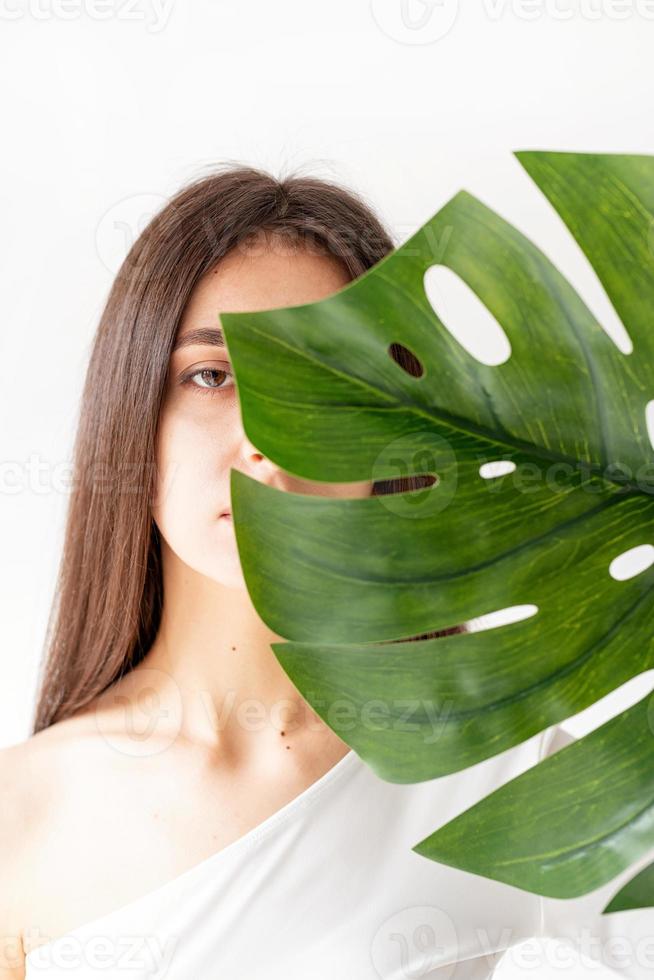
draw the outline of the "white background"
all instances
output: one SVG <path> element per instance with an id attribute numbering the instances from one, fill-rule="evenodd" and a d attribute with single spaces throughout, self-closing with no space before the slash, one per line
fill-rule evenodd
<path id="1" fill-rule="evenodd" d="M 358 190 L 376 207 L 401 243 L 462 187 L 468 189 L 527 233 L 556 261 L 616 339 L 620 329 L 598 282 L 564 227 L 510 154 L 517 149 L 654 152 L 653 99 L 654 2 L 646 0 L 477 0 L 459 8 L 453 0 L 425 4 L 420 0 L 330 0 L 321 4 L 298 0 L 96 0 L 0 0 L 0 73 L 3 150 L 0 159 L 2 310 L 0 333 L 0 464 L 17 464 L 23 480 L 19 492 L 0 491 L 0 745 L 28 736 L 36 675 L 61 544 L 67 496 L 64 488 L 82 383 L 93 333 L 119 261 L 151 213 L 184 183 L 224 159 L 335 178 Z M 652 671 L 566 724 L 578 735 L 641 696 L 652 684 Z M 496 976 L 554 977 L 545 965 L 540 972 L 506 962 Z"/>

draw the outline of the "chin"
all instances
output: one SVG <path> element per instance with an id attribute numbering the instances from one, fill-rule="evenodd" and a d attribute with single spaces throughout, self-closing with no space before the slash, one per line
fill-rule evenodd
<path id="1" fill-rule="evenodd" d="M 246 585 L 239 559 L 235 552 L 233 558 L 225 556 L 223 560 L 218 561 L 214 561 L 214 567 L 209 575 L 213 580 L 226 587 L 246 590 Z"/>
<path id="2" fill-rule="evenodd" d="M 238 589 L 243 591 L 247 591 L 247 587 L 241 571 L 239 571 L 232 575 L 224 575 L 220 577 L 221 584 L 228 588 Z"/>

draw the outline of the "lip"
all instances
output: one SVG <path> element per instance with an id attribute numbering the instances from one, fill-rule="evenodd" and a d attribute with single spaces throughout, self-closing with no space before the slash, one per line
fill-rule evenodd
<path id="1" fill-rule="evenodd" d="M 220 514 L 220 518 L 226 518 L 230 520 L 231 520 L 232 517 L 231 512 L 222 512 L 224 513 Z"/>

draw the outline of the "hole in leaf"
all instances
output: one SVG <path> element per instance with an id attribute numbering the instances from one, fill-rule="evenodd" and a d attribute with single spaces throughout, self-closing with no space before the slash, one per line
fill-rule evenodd
<path id="1" fill-rule="evenodd" d="M 397 494 L 420 490 L 438 483 L 440 478 L 436 475 L 432 474 L 419 474 L 409 476 L 393 478 L 386 480 L 374 481 L 372 494 L 375 495 Z"/>
<path id="2" fill-rule="evenodd" d="M 630 549 L 621 554 L 612 560 L 609 566 L 609 573 L 615 580 L 622 581 L 627 580 L 643 572 L 654 563 L 654 546 L 647 544 L 643 544 Z"/>
<path id="3" fill-rule="evenodd" d="M 442 265 L 432 265 L 425 273 L 423 280 L 426 296 L 436 315 L 456 341 L 476 360 L 488 366 L 497 366 L 505 362 L 511 356 L 511 345 L 503 328 L 470 287 L 452 270 Z"/>
<path id="4" fill-rule="evenodd" d="M 531 604 L 523 604 L 494 611 L 472 619 L 467 621 L 466 625 L 469 632 L 476 632 L 483 631 L 514 623 L 531 617 L 538 612 L 538 606 Z"/>
<path id="5" fill-rule="evenodd" d="M 402 344 L 394 342 L 389 346 L 388 352 L 394 361 L 409 374 L 415 377 L 421 377 L 424 373 L 424 369 L 420 361 L 407 347 Z"/>
<path id="6" fill-rule="evenodd" d="M 609 310 L 605 311 L 601 317 L 596 317 L 601 326 L 616 346 L 623 354 L 628 355 L 633 352 L 633 343 L 626 329 L 609 301 Z"/>
<path id="7" fill-rule="evenodd" d="M 432 639 L 450 635 L 460 634 L 468 632 L 465 624 L 458 624 L 453 626 L 443 628 L 439 630 L 432 631 L 397 640 L 381 641 L 383 643 L 393 644 L 418 641 L 428 639 Z"/>
<path id="8" fill-rule="evenodd" d="M 480 466 L 479 473 L 482 478 L 486 479 L 490 479 L 505 475 L 516 470 L 516 464 L 508 460 L 499 460 L 484 463 Z"/>
<path id="9" fill-rule="evenodd" d="M 605 333 L 621 353 L 629 356 L 633 351 L 633 343 L 605 288 L 595 270 L 577 242 L 566 237 L 567 246 L 570 250 L 570 265 L 571 283 Z M 566 262 L 561 262 L 560 267 L 566 268 Z"/>
<path id="10" fill-rule="evenodd" d="M 645 410 L 647 431 L 652 447 L 654 447 L 654 400 L 652 400 L 647 403 Z"/>

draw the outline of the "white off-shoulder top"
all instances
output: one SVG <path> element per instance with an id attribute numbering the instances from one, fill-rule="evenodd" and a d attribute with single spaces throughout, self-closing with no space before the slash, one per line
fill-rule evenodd
<path id="1" fill-rule="evenodd" d="M 26 957 L 27 980 L 78 980 L 82 978 L 186 980 L 449 980 L 487 980 L 505 952 L 530 937 L 556 936 L 573 942 L 582 956 L 588 955 L 632 980 L 654 979 L 654 909 L 600 915 L 607 901 L 637 868 L 580 899 L 554 900 L 433 862 L 410 848 L 469 806 L 571 739 L 555 725 L 521 744 L 460 772 L 414 784 L 393 784 L 378 777 L 352 750 L 302 793 L 245 835 L 161 886 L 126 905 L 33 948 Z"/>

